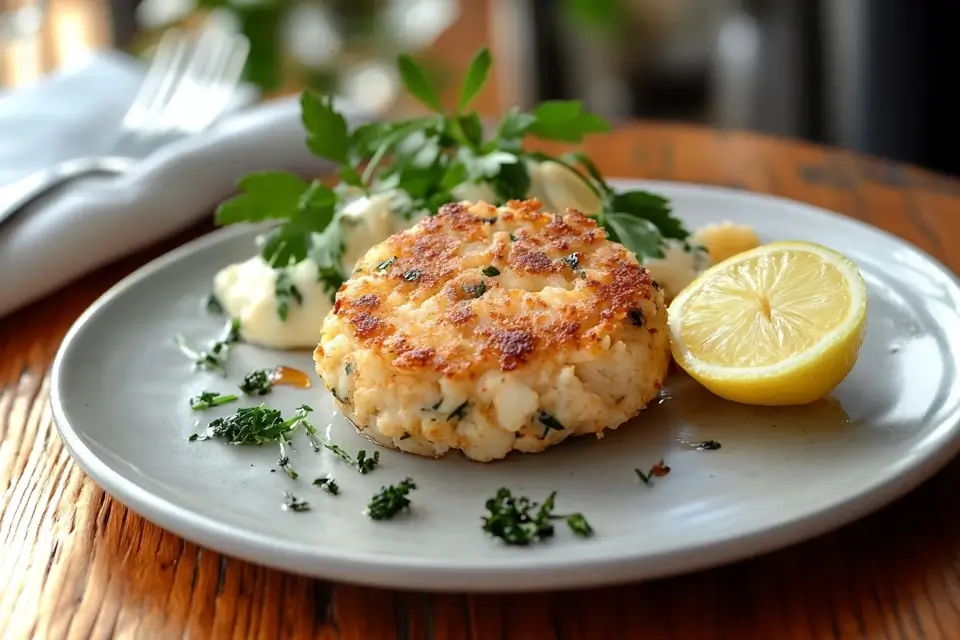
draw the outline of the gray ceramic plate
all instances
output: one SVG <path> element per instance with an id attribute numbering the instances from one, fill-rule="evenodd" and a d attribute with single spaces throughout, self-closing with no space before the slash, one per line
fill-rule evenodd
<path id="1" fill-rule="evenodd" d="M 64 342 L 53 367 L 52 406 L 61 435 L 79 465 L 114 497 L 158 524 L 190 540 L 240 558 L 301 573 L 358 583 L 437 590 L 514 590 L 584 586 L 660 576 L 726 562 L 793 543 L 855 519 L 903 494 L 946 463 L 957 451 L 960 414 L 960 290 L 956 279 L 941 265 L 903 241 L 862 224 L 797 203 L 735 191 L 665 183 L 641 183 L 672 199 L 676 212 L 692 226 L 727 219 L 756 226 L 764 239 L 812 240 L 844 252 L 860 266 L 869 290 L 868 333 L 858 365 L 830 399 L 805 408 L 775 409 L 739 406 L 714 398 L 681 375 L 669 379 L 666 400 L 602 440 L 576 439 L 547 452 L 481 466 L 456 456 L 434 461 L 382 450 L 382 467 L 361 477 L 327 452 L 315 453 L 301 441 L 294 461 L 303 478 L 295 482 L 276 470 L 277 450 L 226 446 L 216 441 L 188 442 L 188 436 L 213 416 L 190 411 L 186 399 L 204 389 L 229 391 L 249 369 L 287 364 L 312 372 L 310 354 L 276 352 L 241 344 L 230 359 L 230 379 L 193 371 L 171 341 L 176 332 L 204 340 L 220 332 L 221 321 L 200 311 L 214 273 L 225 264 L 251 255 L 253 230 L 232 227 L 199 239 L 151 263 L 110 290 L 79 319 Z M 555 539 L 535 547 L 510 549 L 482 534 L 480 520 L 486 498 L 504 485 L 538 500 L 556 489 L 558 511 L 583 511 L 597 532 L 591 540 L 577 539 L 561 526 Z M 312 390 L 278 389 L 268 401 L 286 412 L 305 402 L 315 407 L 315 422 L 349 450 L 374 447 L 334 413 L 327 393 L 319 383 Z M 418 483 L 412 511 L 390 522 L 373 522 L 362 513 L 368 498 L 382 486 L 410 476 Z M 645 468 L 662 457 L 673 471 L 650 486 L 638 484 L 633 468 Z M 343 493 L 334 498 L 309 483 L 326 472 L 336 476 Z M 281 510 L 284 489 L 311 503 L 312 510 L 300 513 Z M 691 444 L 711 438 L 722 443 L 720 451 L 697 451 Z"/>

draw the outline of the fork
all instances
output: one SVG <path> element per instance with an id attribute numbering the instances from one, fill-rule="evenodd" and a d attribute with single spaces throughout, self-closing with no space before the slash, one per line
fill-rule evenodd
<path id="1" fill-rule="evenodd" d="M 0 189 L 0 226 L 42 196 L 69 181 L 94 174 L 118 175 L 127 172 L 137 163 L 165 144 L 201 131 L 211 125 L 228 107 L 240 78 L 249 50 L 249 42 L 244 36 L 206 28 L 195 36 L 178 29 L 169 29 L 160 39 L 143 82 L 122 121 L 108 154 L 71 159 L 33 173 Z"/>

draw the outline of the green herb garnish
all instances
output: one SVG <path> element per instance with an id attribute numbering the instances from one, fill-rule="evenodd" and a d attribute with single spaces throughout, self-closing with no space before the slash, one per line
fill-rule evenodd
<path id="1" fill-rule="evenodd" d="M 300 406 L 293 417 L 285 420 L 280 411 L 261 404 L 257 406 L 238 409 L 233 415 L 213 420 L 202 433 L 194 433 L 189 437 L 189 441 L 201 441 L 216 438 L 224 440 L 229 445 L 259 445 L 274 443 L 279 445 L 279 454 L 278 465 L 293 479 L 297 479 L 298 475 L 291 465 L 287 449 L 293 450 L 289 440 L 295 432 L 302 427 L 313 442 L 314 429 L 307 419 L 307 415 L 313 410 L 307 405 Z"/>
<path id="2" fill-rule="evenodd" d="M 497 267 L 492 265 L 484 267 L 480 270 L 482 274 L 488 277 L 494 277 L 499 276 L 501 272 Z"/>
<path id="3" fill-rule="evenodd" d="M 379 263 L 375 269 L 379 272 L 384 272 L 397 261 L 397 257 L 395 256 Z"/>
<path id="4" fill-rule="evenodd" d="M 339 486 L 333 478 L 329 476 L 325 476 L 323 477 L 319 477 L 314 480 L 312 484 L 320 487 L 332 495 L 338 495 L 340 491 Z"/>
<path id="5" fill-rule="evenodd" d="M 584 278 L 587 276 L 583 269 L 579 268 L 580 254 L 576 252 L 562 259 L 562 261 L 574 271 L 579 277 Z"/>
<path id="6" fill-rule="evenodd" d="M 292 304 L 302 305 L 303 299 L 302 294 L 294 283 L 287 271 L 282 269 L 277 271 L 274 290 L 275 297 L 277 301 L 276 311 L 278 316 L 282 322 L 286 322 Z"/>
<path id="7" fill-rule="evenodd" d="M 204 302 L 204 307 L 208 313 L 219 315 L 223 315 L 224 310 L 222 305 L 214 293 L 210 293 L 206 298 Z"/>
<path id="8" fill-rule="evenodd" d="M 462 290 L 473 298 L 480 298 L 485 293 L 487 289 L 485 281 L 482 280 L 475 284 L 465 285 L 462 286 Z"/>
<path id="9" fill-rule="evenodd" d="M 215 392 L 204 391 L 199 395 L 190 399 L 190 405 L 193 410 L 204 410 L 223 405 L 237 400 L 238 396 L 231 394 L 222 394 Z"/>
<path id="10" fill-rule="evenodd" d="M 296 497 L 291 493 L 284 491 L 285 500 L 282 506 L 282 509 L 297 512 L 301 512 L 308 511 L 310 508 L 309 503 Z"/>
<path id="11" fill-rule="evenodd" d="M 175 336 L 175 342 L 182 353 L 192 360 L 195 369 L 218 372 L 226 376 L 226 364 L 231 346 L 240 340 L 240 325 L 239 319 L 231 318 L 227 323 L 221 338 L 213 342 L 205 349 L 196 348 L 182 333 Z"/>
<path id="12" fill-rule="evenodd" d="M 538 416 L 538 421 L 545 427 L 541 438 L 546 438 L 551 429 L 560 431 L 565 430 L 565 427 L 553 416 L 545 412 L 541 411 Z"/>
<path id="13" fill-rule="evenodd" d="M 419 280 L 422 275 L 421 271 L 417 269 L 412 269 L 407 271 L 402 274 L 402 279 L 408 282 L 414 282 Z"/>
<path id="14" fill-rule="evenodd" d="M 251 372 L 246 375 L 242 383 L 238 385 L 240 390 L 247 395 L 256 395 L 261 396 L 266 395 L 271 392 L 272 386 L 272 380 L 267 369 L 259 369 Z"/>
<path id="15" fill-rule="evenodd" d="M 404 220 L 423 212 L 433 214 L 441 205 L 456 200 L 451 191 L 463 183 L 488 184 L 499 203 L 526 197 L 531 181 L 527 167 L 530 162 L 554 161 L 569 167 L 601 199 L 601 210 L 595 217 L 611 239 L 620 242 L 641 257 L 661 257 L 663 238 L 687 239 L 688 234 L 664 198 L 644 191 L 614 192 L 587 156 L 578 151 L 558 157 L 524 150 L 527 137 L 579 144 L 586 135 L 610 131 L 609 124 L 574 100 L 552 100 L 541 103 L 528 113 L 512 108 L 493 131 L 486 131 L 478 114 L 469 107 L 485 86 L 493 60 L 486 48 L 474 56 L 463 80 L 455 110 L 445 110 L 429 77 L 409 55 L 401 55 L 396 63 L 406 91 L 429 109 L 431 114 L 404 120 L 368 123 L 352 129 L 330 98 L 306 90 L 300 96 L 301 120 L 306 133 L 306 144 L 312 153 L 334 163 L 341 182 L 331 189 L 317 180 L 308 182 L 290 173 L 270 171 L 247 174 L 238 183 L 240 194 L 222 203 L 216 213 L 217 224 L 276 222 L 259 247 L 261 255 L 271 266 L 282 269 L 310 257 L 318 266 L 318 277 L 332 298 L 345 278 L 342 265 L 344 246 L 341 218 L 343 209 L 356 194 L 389 197 L 391 209 Z M 416 281 L 420 275 L 406 272 L 407 281 Z"/>
<path id="16" fill-rule="evenodd" d="M 382 487 L 380 491 L 372 497 L 367 506 L 367 515 L 374 520 L 383 520 L 392 518 L 402 511 L 409 508 L 411 503 L 408 497 L 410 492 L 416 488 L 416 484 L 409 477 L 399 483 L 393 485 Z"/>
<path id="17" fill-rule="evenodd" d="M 632 325 L 639 327 L 643 327 L 645 323 L 645 319 L 643 314 L 641 310 L 635 308 L 628 311 L 628 316 L 630 320 Z"/>
<path id="18" fill-rule="evenodd" d="M 464 401 L 463 403 L 458 406 L 455 410 L 448 415 L 447 420 L 448 422 L 457 421 L 461 420 L 466 414 L 469 407 L 468 401 Z"/>
<path id="19" fill-rule="evenodd" d="M 578 536 L 585 537 L 592 535 L 593 531 L 583 514 L 557 515 L 553 513 L 556 492 L 552 492 L 541 506 L 524 496 L 514 497 L 508 488 L 500 488 L 494 497 L 486 501 L 485 507 L 488 513 L 484 516 L 482 529 L 488 534 L 499 539 L 509 545 L 524 546 L 543 541 L 554 536 L 555 532 L 553 520 L 564 519 L 571 530 Z"/>

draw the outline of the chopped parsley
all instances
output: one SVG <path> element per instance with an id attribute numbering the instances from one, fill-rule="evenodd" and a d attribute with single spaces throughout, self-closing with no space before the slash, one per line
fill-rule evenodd
<path id="1" fill-rule="evenodd" d="M 245 394 L 262 396 L 270 393 L 272 388 L 272 380 L 267 369 L 258 369 L 247 374 L 244 378 L 243 382 L 239 385 L 239 389 Z"/>
<path id="2" fill-rule="evenodd" d="M 482 280 L 475 284 L 463 285 L 462 290 L 467 294 L 473 298 L 479 298 L 486 292 L 487 288 L 485 281 Z"/>
<path id="3" fill-rule="evenodd" d="M 221 394 L 217 392 L 203 391 L 201 394 L 190 399 L 191 408 L 196 411 L 208 409 L 226 404 L 237 400 L 238 396 L 231 394 Z"/>
<path id="4" fill-rule="evenodd" d="M 187 338 L 181 334 L 175 335 L 175 341 L 181 352 L 193 361 L 194 369 L 199 370 L 218 372 L 226 377 L 226 364 L 231 346 L 240 340 L 240 319 L 232 318 L 227 323 L 221 338 L 213 342 L 205 349 L 200 349 L 191 344 Z"/>
<path id="5" fill-rule="evenodd" d="M 329 442 L 324 442 L 323 445 L 326 449 L 332 452 L 346 464 L 354 468 L 361 474 L 366 474 L 374 470 L 379 466 L 380 460 L 379 451 L 375 451 L 373 457 L 368 457 L 365 450 L 360 450 L 355 457 L 350 455 L 344 448 L 339 445 Z"/>
<path id="6" fill-rule="evenodd" d="M 209 314 L 222 315 L 224 312 L 224 308 L 214 293 L 210 293 L 204 301 L 204 307 Z"/>
<path id="7" fill-rule="evenodd" d="M 312 484 L 320 487 L 328 493 L 332 495 L 338 495 L 340 492 L 339 486 L 333 478 L 329 476 L 322 477 L 319 477 L 314 480 Z"/>
<path id="8" fill-rule="evenodd" d="M 379 263 L 375 269 L 379 272 L 384 272 L 388 269 L 397 261 L 397 257 L 395 256 Z"/>
<path id="9" fill-rule="evenodd" d="M 367 506 L 367 515 L 374 520 L 382 520 L 391 519 L 402 511 L 408 509 L 411 503 L 408 497 L 411 491 L 416 489 L 416 485 L 410 477 L 394 485 L 382 487 L 379 492 L 372 497 Z"/>
<path id="10" fill-rule="evenodd" d="M 203 433 L 194 433 L 189 437 L 189 441 L 201 441 L 218 438 L 232 445 L 259 445 L 274 443 L 279 445 L 279 455 L 278 464 L 290 478 L 296 479 L 300 476 L 292 467 L 287 450 L 290 445 L 290 438 L 298 429 L 303 428 L 312 442 L 315 430 L 306 418 L 312 410 L 308 405 L 299 406 L 293 418 L 284 419 L 280 411 L 261 404 L 254 407 L 240 408 L 233 415 L 212 420 Z"/>
<path id="11" fill-rule="evenodd" d="M 284 491 L 285 500 L 282 506 L 284 510 L 296 512 L 302 512 L 310 510 L 309 503 L 296 497 L 291 493 Z"/>
<path id="12" fill-rule="evenodd" d="M 654 477 L 662 477 L 666 475 L 671 471 L 670 467 L 665 465 L 662 459 L 650 467 L 648 473 L 645 473 L 638 468 L 633 469 L 640 480 L 645 484 L 650 485 Z"/>
<path id="13" fill-rule="evenodd" d="M 554 536 L 555 532 L 553 521 L 563 519 L 574 533 L 581 537 L 587 537 L 593 534 L 593 530 L 584 516 L 579 513 L 559 515 L 553 513 L 556 492 L 552 492 L 541 505 L 524 496 L 514 496 L 508 488 L 500 488 L 493 498 L 487 500 L 485 505 L 487 512 L 483 519 L 483 531 L 509 545 L 524 546 L 543 541 Z"/>
<path id="14" fill-rule="evenodd" d="M 416 282 L 421 278 L 422 274 L 421 270 L 416 269 L 412 269 L 407 271 L 402 274 L 402 280 L 409 282 Z"/>
<path id="15" fill-rule="evenodd" d="M 452 412 L 448 415 L 447 420 L 448 422 L 457 421 L 461 420 L 466 414 L 469 407 L 468 401 L 465 401 L 460 405 Z"/>
<path id="16" fill-rule="evenodd" d="M 541 438 L 546 438 L 551 430 L 556 430 L 560 431 L 565 430 L 565 427 L 553 416 L 545 412 L 541 411 L 538 416 L 538 421 L 545 427 Z"/>
<path id="17" fill-rule="evenodd" d="M 274 292 L 277 302 L 276 310 L 279 318 L 282 322 L 286 322 L 290 309 L 293 304 L 301 305 L 303 301 L 302 295 L 286 270 L 277 270 Z"/>
<path id="18" fill-rule="evenodd" d="M 500 275 L 500 270 L 496 267 L 492 265 L 481 268 L 482 274 L 488 277 L 495 277 Z"/>
<path id="19" fill-rule="evenodd" d="M 628 316 L 630 320 L 632 325 L 639 327 L 643 327 L 645 323 L 645 319 L 643 314 L 641 310 L 635 308 L 628 310 Z"/>
<path id="20" fill-rule="evenodd" d="M 579 252 L 575 252 L 562 259 L 563 263 L 570 267 L 573 272 L 579 277 L 586 278 L 586 274 L 583 269 L 579 268 L 580 256 Z"/>

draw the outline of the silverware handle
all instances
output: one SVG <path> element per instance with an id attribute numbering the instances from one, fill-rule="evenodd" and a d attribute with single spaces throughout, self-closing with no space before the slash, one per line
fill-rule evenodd
<path id="1" fill-rule="evenodd" d="M 52 167 L 39 170 L 0 188 L 0 226 L 37 199 L 69 181 L 82 177 L 101 173 L 110 174 L 122 173 L 129 167 L 130 161 L 124 158 L 108 158 L 81 158 L 65 161 Z"/>

